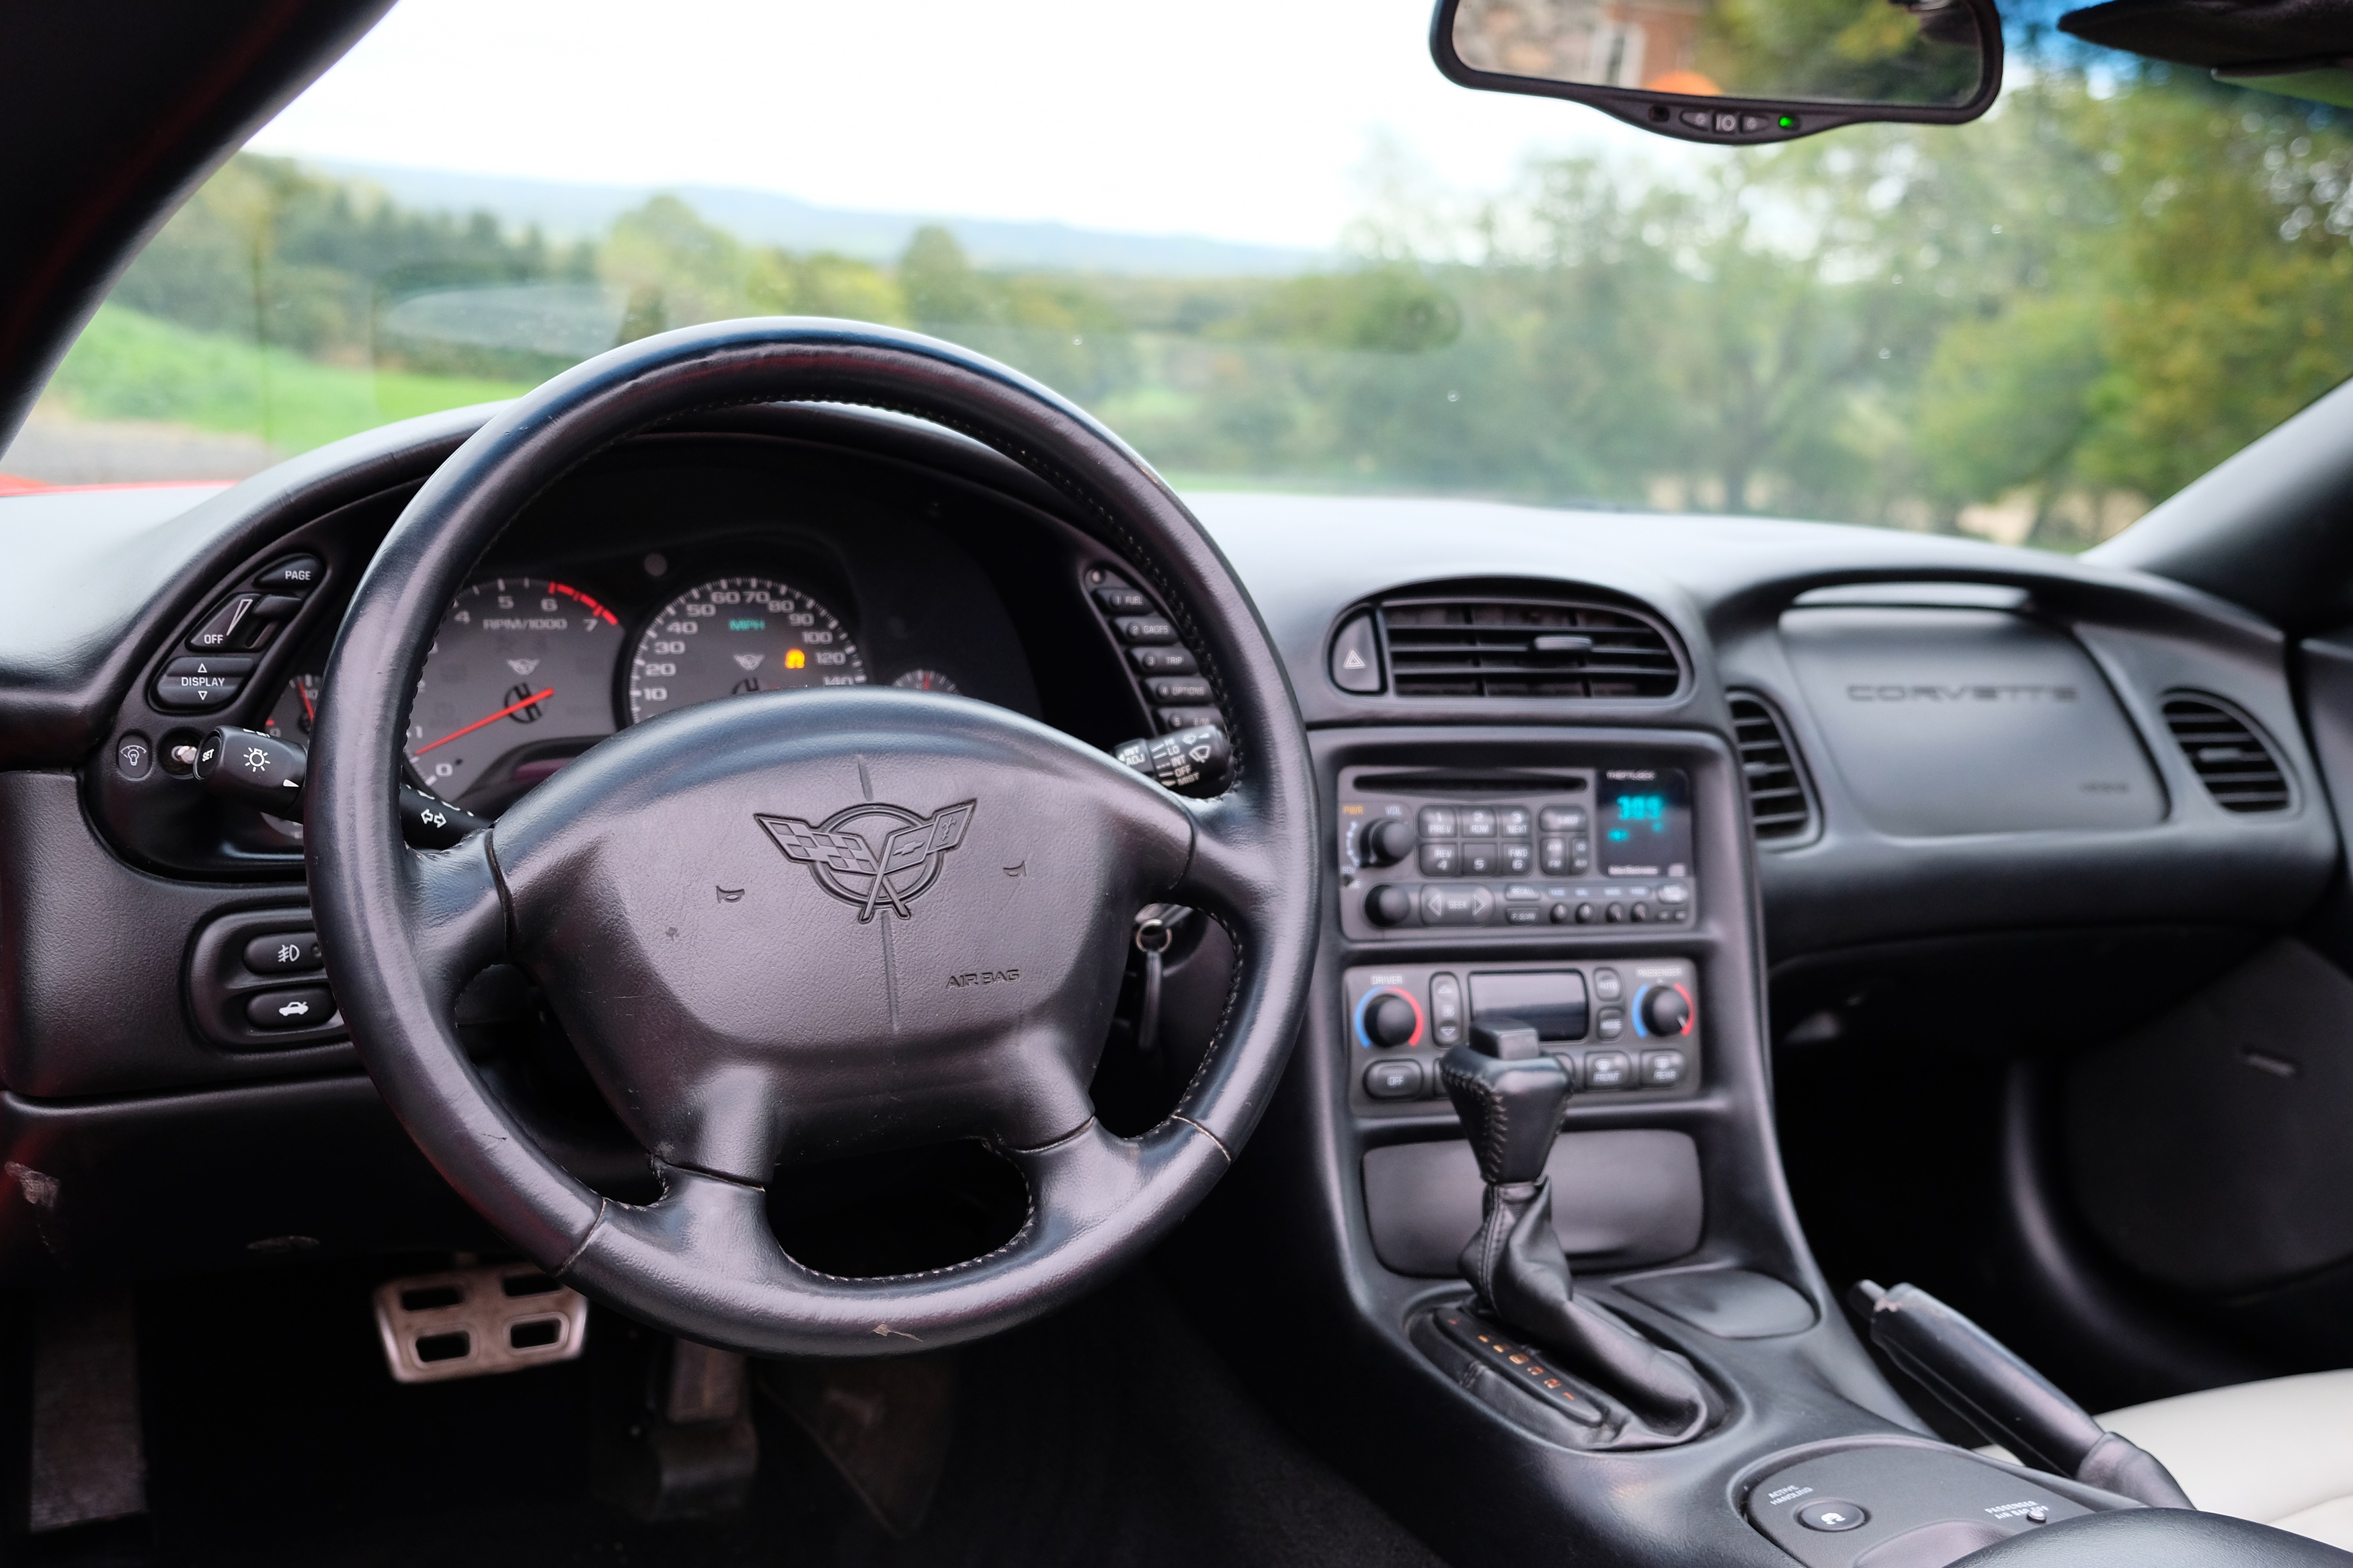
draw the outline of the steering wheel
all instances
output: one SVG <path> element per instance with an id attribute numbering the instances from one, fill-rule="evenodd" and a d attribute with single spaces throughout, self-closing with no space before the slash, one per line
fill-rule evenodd
<path id="1" fill-rule="evenodd" d="M 1216 545 L 1145 462 L 1084 413 L 1018 374 L 940 342 L 857 323 L 776 318 L 689 329 L 639 341 L 575 367 L 502 411 L 448 459 L 406 507 L 358 585 L 331 658 L 307 783 L 309 878 L 330 978 L 365 1066 L 393 1111 L 447 1180 L 509 1240 L 563 1280 L 668 1332 L 760 1356 L 881 1354 L 976 1339 L 1050 1311 L 1111 1275 L 1169 1230 L 1224 1173 L 1271 1096 L 1301 1019 L 1314 941 L 1319 864 L 1314 779 L 1294 700 L 1270 637 Z M 549 484 L 609 444 L 662 420 L 731 405 L 803 399 L 868 405 L 928 419 L 986 443 L 1060 489 L 1093 536 L 1158 588 L 1231 722 L 1235 782 L 1215 800 L 1186 800 L 1041 722 L 965 699 L 861 687 L 740 697 L 668 713 L 607 739 L 455 848 L 411 850 L 397 829 L 397 736 L 439 616 L 500 530 Z M 985 1258 L 915 1275 L 847 1279 L 786 1257 L 766 1223 L 765 1189 L 780 1162 L 982 1138 L 1019 1168 L 1031 1201 L 1019 1232 Z M 1112 1136 L 1094 1117 L 1088 1089 L 1115 1003 L 1134 911 L 1154 900 L 1197 906 L 1229 928 L 1240 963 L 1219 1038 L 1167 1121 L 1134 1140 Z M 535 978 L 613 1110 L 651 1157 L 663 1195 L 642 1207 L 604 1196 L 565 1173 L 486 1089 L 451 1028 L 452 1004 L 473 973 L 504 960 Z"/>

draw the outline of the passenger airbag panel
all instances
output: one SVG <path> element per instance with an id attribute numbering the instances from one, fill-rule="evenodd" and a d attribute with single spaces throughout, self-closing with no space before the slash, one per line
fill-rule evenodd
<path id="1" fill-rule="evenodd" d="M 1965 610 L 1825 608 L 1791 610 L 1781 619 L 1781 635 L 1793 668 L 1830 748 L 1837 773 L 1863 816 L 1883 834 L 1908 837 L 2055 829 L 2121 830 L 2153 826 L 2166 816 L 2165 795 L 2140 741 L 2088 654 L 2065 635 L 2006 612 Z"/>

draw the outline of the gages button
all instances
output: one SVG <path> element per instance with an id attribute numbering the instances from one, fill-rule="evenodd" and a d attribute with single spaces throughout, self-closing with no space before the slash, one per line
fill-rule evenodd
<path id="1" fill-rule="evenodd" d="M 316 1028 L 327 1023 L 337 1012 L 331 992 L 322 985 L 265 992 L 250 997 L 246 1005 L 247 1019 L 257 1028 L 274 1031 Z"/>

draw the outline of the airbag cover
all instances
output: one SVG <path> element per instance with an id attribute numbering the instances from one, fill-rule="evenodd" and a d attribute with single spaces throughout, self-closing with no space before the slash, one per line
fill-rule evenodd
<path id="1" fill-rule="evenodd" d="M 2084 650 L 2063 634 L 2004 611 L 1825 608 L 1791 610 L 1782 617 L 1781 634 L 1798 679 L 1831 751 L 1830 762 L 1868 823 L 1888 836 L 1914 837 L 2055 829 L 2121 830 L 2155 825 L 2166 811 L 2162 787 L 2137 737 Z"/>

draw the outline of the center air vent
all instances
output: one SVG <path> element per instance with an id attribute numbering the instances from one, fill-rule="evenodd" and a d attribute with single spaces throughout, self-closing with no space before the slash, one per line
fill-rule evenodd
<path id="1" fill-rule="evenodd" d="M 1498 598 L 1396 599 L 1380 606 L 1394 690 L 1400 697 L 1666 699 L 1681 690 L 1684 674 L 1673 643 L 1662 625 L 1631 611 L 1589 602 Z"/>
<path id="2" fill-rule="evenodd" d="M 2259 813 L 2284 810 L 2291 804 L 2291 792 L 2282 766 L 2253 725 L 2219 700 L 2194 693 L 2175 692 L 2165 699 L 2161 710 L 2173 737 L 2213 798 L 2225 809 L 2236 813 Z"/>
<path id="3" fill-rule="evenodd" d="M 1785 844 L 1811 837 L 1815 824 L 1815 811 L 1795 748 L 1780 714 L 1767 701 L 1754 693 L 1734 690 L 1728 697 L 1746 785 L 1754 837 L 1765 844 Z"/>

